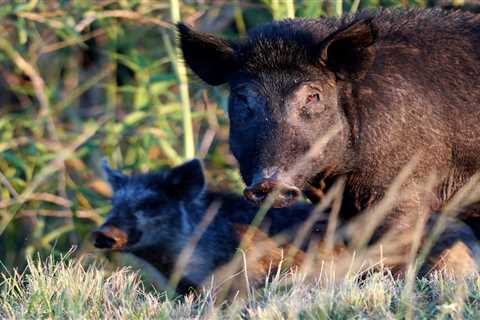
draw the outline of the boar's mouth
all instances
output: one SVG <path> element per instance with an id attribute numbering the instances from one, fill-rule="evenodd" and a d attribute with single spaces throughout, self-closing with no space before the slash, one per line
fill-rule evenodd
<path id="1" fill-rule="evenodd" d="M 318 203 L 324 199 L 329 190 L 335 183 L 340 176 L 338 175 L 334 175 L 330 172 L 334 171 L 330 169 L 319 173 L 315 176 L 313 178 L 307 179 L 302 191 L 306 198 L 310 200 L 314 204 Z"/>

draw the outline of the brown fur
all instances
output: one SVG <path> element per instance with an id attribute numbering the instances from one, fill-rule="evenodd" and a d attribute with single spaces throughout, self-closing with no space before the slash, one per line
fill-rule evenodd
<path id="1" fill-rule="evenodd" d="M 379 10 L 366 11 L 336 19 L 297 19 L 274 22 L 252 30 L 247 39 L 235 42 L 222 41 L 218 37 L 194 32 L 183 25 L 179 26 L 182 48 L 187 64 L 205 81 L 213 85 L 229 83 L 231 92 L 229 108 L 230 128 L 230 146 L 239 163 L 242 176 L 248 186 L 246 195 L 255 203 L 261 203 L 276 186 L 289 190 L 301 189 L 310 192 L 323 184 L 328 188 L 338 177 L 346 180 L 340 217 L 343 223 L 347 223 L 371 210 L 381 203 L 401 170 L 413 159 L 417 160 L 401 186 L 387 215 L 375 232 L 371 244 L 391 229 L 396 234 L 413 234 L 416 222 L 425 213 L 429 215 L 445 209 L 454 196 L 473 179 L 480 168 L 480 60 L 480 16 L 462 12 L 448 12 L 440 10 Z M 461 203 L 460 216 L 479 236 L 480 227 L 477 203 Z M 305 155 L 334 127 L 339 130 L 321 150 L 304 162 Z M 286 207 L 296 199 L 281 192 L 273 205 Z M 442 235 L 435 250 L 445 249 L 454 243 Z M 457 236 L 467 244 L 476 240 L 472 233 L 461 233 Z M 436 179 L 430 188 L 426 187 L 432 176 Z"/>

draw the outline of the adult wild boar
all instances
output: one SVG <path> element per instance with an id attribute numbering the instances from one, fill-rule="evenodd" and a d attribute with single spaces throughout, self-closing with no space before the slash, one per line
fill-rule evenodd
<path id="1" fill-rule="evenodd" d="M 448 12 L 436 10 L 383 10 L 357 13 L 340 18 L 296 19 L 274 22 L 254 29 L 241 41 L 227 41 L 213 35 L 194 31 L 183 24 L 178 25 L 181 46 L 186 63 L 202 79 L 210 85 L 228 84 L 230 88 L 229 116 L 230 120 L 230 147 L 240 166 L 241 174 L 247 186 L 244 195 L 254 203 L 260 203 L 275 189 L 281 189 L 273 205 L 279 207 L 290 205 L 304 190 L 339 177 L 345 177 L 344 205 L 341 214 L 345 220 L 378 202 L 401 170 L 413 157 L 418 156 L 413 172 L 403 184 L 410 194 L 407 200 L 399 202 L 387 217 L 383 227 L 395 226 L 398 231 L 410 229 L 424 208 L 429 212 L 441 209 L 452 197 L 480 168 L 480 16 L 462 12 Z M 308 161 L 300 161 L 324 135 L 332 135 L 320 153 L 310 154 Z M 432 192 L 426 192 L 422 186 L 432 173 L 438 178 Z M 473 205 L 463 217 L 473 218 L 480 210 Z M 291 170 L 299 162 L 300 170 Z M 478 233 L 479 228 L 470 221 Z"/>

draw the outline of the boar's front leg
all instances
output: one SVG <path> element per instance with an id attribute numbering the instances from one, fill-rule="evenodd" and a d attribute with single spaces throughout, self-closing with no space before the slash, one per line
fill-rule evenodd
<path id="1" fill-rule="evenodd" d="M 477 274 L 480 263 L 480 243 L 473 230 L 459 219 L 447 217 L 432 213 L 424 225 L 420 230 L 415 222 L 406 227 L 407 223 L 398 222 L 396 226 L 390 229 L 378 237 L 378 241 L 374 242 L 375 247 L 382 246 L 385 263 L 397 276 L 402 275 L 407 271 L 407 267 L 412 258 L 425 258 L 416 261 L 421 263 L 417 276 L 423 277 L 435 271 L 445 272 L 450 276 L 460 279 Z M 436 235 L 437 225 L 442 218 L 444 225 Z M 412 253 L 412 248 L 415 248 L 416 252 Z"/>
<path id="2" fill-rule="evenodd" d="M 446 221 L 446 226 L 439 236 L 428 256 L 425 263 L 419 271 L 419 275 L 424 275 L 434 271 L 441 271 L 460 279 L 477 274 L 479 270 L 480 256 L 480 243 L 473 230 L 469 226 L 458 219 L 445 217 Z M 438 214 L 434 214 L 429 220 L 427 224 L 425 233 L 426 237 L 431 233 L 437 223 L 439 223 L 440 217 Z"/>
<path id="3" fill-rule="evenodd" d="M 398 203 L 389 209 L 383 201 L 389 201 L 383 197 L 368 201 L 367 209 L 353 220 L 348 229 L 348 236 L 353 247 L 360 248 L 366 245 L 374 251 L 382 247 L 382 258 L 387 266 L 399 275 L 403 274 L 412 257 L 412 248 L 418 246 L 418 252 L 423 252 L 440 218 L 440 214 L 433 213 L 429 202 L 425 202 L 425 199 L 432 199 L 428 194 L 422 193 L 409 198 L 405 201 Z M 480 244 L 473 229 L 459 219 L 442 216 L 445 220 L 443 231 L 438 234 L 425 260 L 419 271 L 419 275 L 423 276 L 432 271 L 445 271 L 460 278 L 475 274 L 478 270 L 480 259 Z"/>

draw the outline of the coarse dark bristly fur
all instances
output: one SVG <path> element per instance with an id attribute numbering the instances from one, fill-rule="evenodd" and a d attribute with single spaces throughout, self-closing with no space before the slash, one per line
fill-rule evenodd
<path id="1" fill-rule="evenodd" d="M 196 232 L 199 225 L 209 209 L 215 202 L 219 203 L 218 212 L 201 237 L 187 265 L 177 288 L 178 293 L 185 293 L 191 288 L 197 288 L 217 269 L 231 260 L 239 245 L 240 237 L 236 226 L 249 226 L 259 209 L 247 201 L 242 196 L 231 193 L 216 192 L 206 189 L 206 180 L 201 162 L 195 159 L 170 170 L 127 176 L 117 170 L 111 169 L 105 162 L 104 169 L 113 190 L 112 208 L 105 222 L 94 234 L 95 247 L 119 250 L 130 253 L 147 261 L 168 278 L 172 275 L 178 258 Z M 267 214 L 268 234 L 273 235 L 288 231 L 301 224 L 307 219 L 313 206 L 305 203 L 298 203 L 289 208 L 271 209 Z M 314 228 L 311 237 L 316 233 L 321 236 L 326 226 L 326 220 L 322 219 Z"/>
<path id="2" fill-rule="evenodd" d="M 421 212 L 439 212 L 480 168 L 480 16 L 463 12 L 435 10 L 388 10 L 366 11 L 340 18 L 296 19 L 275 22 L 253 29 L 245 40 L 225 41 L 213 35 L 194 31 L 180 23 L 178 28 L 185 61 L 198 76 L 211 85 L 230 84 L 230 147 L 240 166 L 241 175 L 248 186 L 245 193 L 252 202 L 261 203 L 273 189 L 278 188 L 289 191 L 279 195 L 275 206 L 288 206 L 297 196 L 296 189 L 305 191 L 316 201 L 314 190 L 343 176 L 346 182 L 340 218 L 346 221 L 378 203 L 402 168 L 417 155 L 419 160 L 403 187 L 409 195 L 405 201 L 400 201 L 386 218 L 377 234 L 383 234 L 385 230 L 401 233 L 411 232 Z M 305 163 L 299 171 L 289 174 L 294 164 L 298 163 L 316 141 L 335 127 L 338 131 L 321 152 Z M 480 235 L 480 203 L 465 208 L 459 215 Z M 438 179 L 431 193 L 422 187 L 433 173 Z"/>

